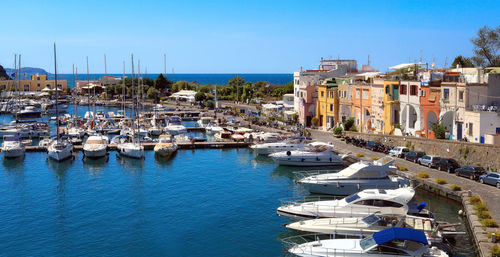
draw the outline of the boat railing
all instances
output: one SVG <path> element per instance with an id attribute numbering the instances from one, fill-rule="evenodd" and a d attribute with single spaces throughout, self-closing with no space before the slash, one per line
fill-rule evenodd
<path id="1" fill-rule="evenodd" d="M 294 176 L 297 179 L 295 180 L 299 180 L 307 177 L 314 176 L 331 173 L 335 173 L 338 171 L 330 170 L 312 170 L 308 171 L 306 170 L 304 171 L 297 171 L 293 172 Z"/>
<path id="2" fill-rule="evenodd" d="M 315 233 L 317 234 L 304 234 L 292 236 L 281 239 L 281 242 L 288 248 L 293 248 L 296 250 L 302 251 L 303 254 L 310 254 L 312 257 L 314 254 L 312 251 L 314 247 L 302 247 L 299 245 L 306 243 L 313 242 L 317 242 L 319 247 L 322 240 L 326 240 L 335 239 L 335 235 L 330 234 L 330 235 Z M 345 249 L 340 250 L 335 248 L 324 248 L 325 252 L 324 251 L 324 256 L 339 257 L 345 257 L 346 253 Z M 347 256 L 351 256 L 352 253 L 356 253 L 363 254 L 363 251 L 359 250 L 350 250 Z"/>
<path id="3" fill-rule="evenodd" d="M 334 200 L 339 198 L 337 197 L 325 195 L 318 196 L 320 195 L 316 196 L 309 196 L 306 198 L 300 199 L 290 198 L 280 199 L 281 206 L 285 206 L 294 205 L 292 206 L 299 205 L 305 203 L 315 202 L 317 201 L 321 201 Z"/>

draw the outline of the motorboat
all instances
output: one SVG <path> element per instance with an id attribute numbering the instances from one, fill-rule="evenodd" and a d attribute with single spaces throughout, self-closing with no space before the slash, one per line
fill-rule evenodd
<path id="1" fill-rule="evenodd" d="M 25 147 L 18 136 L 4 136 L 3 138 L 2 149 L 1 151 L 4 155 L 4 157 L 9 158 L 15 158 L 20 157 L 25 155 Z"/>
<path id="2" fill-rule="evenodd" d="M 151 126 L 153 127 L 148 128 L 148 134 L 152 136 L 160 136 L 162 132 L 162 129 L 160 127 L 156 126 Z"/>
<path id="3" fill-rule="evenodd" d="M 295 166 L 325 166 L 340 165 L 344 162 L 342 158 L 333 152 L 333 145 L 323 143 L 321 144 L 310 144 L 306 147 L 300 149 L 294 150 L 285 151 L 274 153 L 269 155 L 274 161 L 280 165 Z"/>
<path id="4" fill-rule="evenodd" d="M 272 143 L 268 143 L 256 144 L 249 147 L 256 153 L 260 155 L 267 155 L 278 152 L 297 150 L 304 147 L 305 145 L 304 141 L 298 141 L 300 142 L 295 141 L 285 140 L 284 141 Z"/>
<path id="5" fill-rule="evenodd" d="M 447 257 L 448 255 L 443 251 L 435 247 L 430 246 L 425 233 L 422 231 L 409 228 L 395 228 L 386 229 L 375 233 L 370 237 L 362 239 L 331 239 L 314 241 L 294 246 L 287 251 L 298 256 L 309 257 L 315 256 L 350 257 L 360 257 L 371 256 L 376 257 L 399 256 L 414 256 L 437 257 Z"/>
<path id="6" fill-rule="evenodd" d="M 174 140 L 175 142 L 184 143 L 190 143 L 192 142 L 190 137 L 184 134 L 179 134 L 174 136 Z"/>
<path id="7" fill-rule="evenodd" d="M 80 138 L 84 136 L 86 132 L 84 128 L 73 126 L 67 130 L 67 135 L 74 137 L 78 137 Z"/>
<path id="8" fill-rule="evenodd" d="M 221 127 L 213 124 L 209 124 L 209 125 L 205 127 L 205 132 L 208 134 L 213 134 L 218 133 L 224 131 L 224 128 Z"/>
<path id="9" fill-rule="evenodd" d="M 105 157 L 107 153 L 107 148 L 108 138 L 105 136 L 96 135 L 88 137 L 84 145 L 83 144 L 83 149 L 85 157 L 90 158 L 96 158 Z"/>
<path id="10" fill-rule="evenodd" d="M 176 135 L 180 134 L 187 133 L 187 131 L 186 127 L 182 125 L 174 124 L 169 123 L 165 128 L 165 131 L 172 135 Z"/>
<path id="11" fill-rule="evenodd" d="M 283 140 L 281 134 L 272 132 L 263 132 L 259 133 L 252 133 L 254 140 L 264 143 L 278 142 Z"/>
<path id="12" fill-rule="evenodd" d="M 56 139 L 51 142 L 47 148 L 47 150 L 49 158 L 53 159 L 57 161 L 62 161 L 72 157 L 73 149 L 73 145 L 69 142 L 66 140 L 62 140 Z"/>
<path id="13" fill-rule="evenodd" d="M 178 148 L 176 144 L 172 141 L 172 136 L 167 134 L 160 135 L 159 142 L 155 145 L 154 150 L 155 154 L 156 154 L 162 157 L 169 157 L 174 153 L 176 152 Z"/>
<path id="14" fill-rule="evenodd" d="M 197 125 L 200 127 L 205 128 L 209 126 L 213 122 L 214 118 L 212 117 L 202 117 L 197 121 Z"/>
<path id="15" fill-rule="evenodd" d="M 53 140 L 49 137 L 46 137 L 42 138 L 39 142 L 39 146 L 42 147 L 48 147 Z"/>
<path id="16" fill-rule="evenodd" d="M 239 134 L 232 134 L 231 137 L 232 140 L 236 142 L 242 142 L 246 139 L 245 138 L 243 135 Z"/>
<path id="17" fill-rule="evenodd" d="M 406 179 L 398 176 L 390 176 L 389 174 L 395 171 L 396 169 L 393 165 L 395 158 L 387 156 L 373 162 L 363 161 L 357 162 L 336 173 L 316 174 L 309 172 L 303 173 L 311 175 L 298 180 L 296 182 L 312 193 L 338 195 L 349 195 L 364 189 L 395 189 L 404 186 L 408 186 L 410 182 Z"/>
<path id="18" fill-rule="evenodd" d="M 40 110 L 36 110 L 34 106 L 27 106 L 22 110 L 21 110 L 16 113 L 16 117 L 19 119 L 36 119 L 41 118 L 41 116 L 42 112 Z"/>
<path id="19" fill-rule="evenodd" d="M 232 136 L 231 132 L 225 131 L 221 131 L 217 133 L 214 136 L 214 137 L 216 140 L 217 141 L 226 141 L 231 140 L 231 136 Z"/>
<path id="20" fill-rule="evenodd" d="M 364 217 L 374 213 L 381 214 L 401 213 L 402 212 L 407 213 L 409 209 L 408 203 L 413 197 L 415 193 L 413 188 L 407 187 L 403 188 L 389 190 L 373 189 L 367 189 L 341 199 L 333 200 L 305 202 L 289 201 L 284 202 L 277 210 L 277 215 L 293 218 L 335 218 Z"/>
<path id="21" fill-rule="evenodd" d="M 437 223 L 434 220 L 422 217 L 406 215 L 405 213 L 394 214 L 384 215 L 378 215 L 374 214 L 361 218 L 324 218 L 304 220 L 298 221 L 285 226 L 289 229 L 310 233 L 333 234 L 340 236 L 351 236 L 360 238 L 372 236 L 374 233 L 393 227 L 407 227 L 422 231 L 429 235 L 428 239 L 433 243 L 442 243 L 442 237 L 441 233 L 438 229 Z"/>
<path id="22" fill-rule="evenodd" d="M 120 155 L 132 158 L 140 159 L 144 158 L 144 147 L 133 138 L 132 139 L 132 140 L 128 142 L 121 143 L 117 145 L 117 149 Z"/>

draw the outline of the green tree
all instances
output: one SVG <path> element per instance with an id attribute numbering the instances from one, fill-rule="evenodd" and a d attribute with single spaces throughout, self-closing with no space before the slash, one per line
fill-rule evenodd
<path id="1" fill-rule="evenodd" d="M 215 106 L 215 102 L 212 100 L 208 100 L 205 104 L 205 106 L 209 108 L 209 109 L 213 109 Z"/>
<path id="2" fill-rule="evenodd" d="M 439 139 L 445 139 L 446 134 L 447 130 L 446 130 L 445 126 L 442 125 L 438 123 L 434 123 L 431 130 L 433 131 L 436 138 Z"/>
<path id="3" fill-rule="evenodd" d="M 471 58 L 465 57 L 461 56 L 463 55 L 458 55 L 454 60 L 451 66 L 451 68 L 454 68 L 458 66 L 456 65 L 460 65 L 460 67 L 474 67 L 474 65 Z"/>
<path id="4" fill-rule="evenodd" d="M 253 86 L 250 82 L 246 82 L 248 83 L 244 85 L 241 91 L 242 91 L 241 98 L 243 100 L 251 100 L 253 96 Z"/>
<path id="5" fill-rule="evenodd" d="M 477 66 L 481 66 L 483 67 L 488 66 L 492 66 L 496 67 L 500 66 L 500 53 L 499 55 L 500 47 L 500 25 L 496 29 L 492 29 L 487 26 L 483 26 L 485 27 L 480 28 L 477 34 L 477 37 L 471 39 L 473 46 L 474 57 L 472 59 Z"/>
<path id="6" fill-rule="evenodd" d="M 333 131 L 333 134 L 337 135 L 341 135 L 343 130 L 342 127 L 338 126 L 340 127 L 336 127 Z"/>
<path id="7" fill-rule="evenodd" d="M 236 96 L 235 96 L 237 100 L 240 100 L 240 97 L 242 93 L 241 87 L 245 82 L 243 78 L 239 76 L 231 78 L 228 82 L 228 85 L 232 87 L 234 91 L 232 92 L 236 92 Z"/>
<path id="8" fill-rule="evenodd" d="M 159 74 L 154 83 L 155 88 L 160 91 L 164 91 L 171 88 L 171 82 L 166 79 L 163 75 L 164 74 Z"/>
<path id="9" fill-rule="evenodd" d="M 173 84 L 172 89 L 175 92 L 177 92 L 181 90 L 186 90 L 190 89 L 190 86 L 188 82 L 186 81 L 178 81 Z"/>
<path id="10" fill-rule="evenodd" d="M 157 89 L 153 87 L 149 87 L 149 89 L 147 91 L 147 98 L 150 99 L 154 99 L 155 101 L 155 103 L 158 98 L 160 94 L 160 91 Z"/>
<path id="11" fill-rule="evenodd" d="M 318 126 L 320 121 L 318 117 L 314 117 L 311 119 L 311 123 L 315 126 Z"/>
<path id="12" fill-rule="evenodd" d="M 353 117 L 349 117 L 343 124 L 344 130 L 346 131 L 350 131 L 351 127 L 355 126 L 354 125 L 354 119 Z"/>
<path id="13" fill-rule="evenodd" d="M 200 102 L 204 101 L 206 98 L 206 97 L 205 93 L 201 92 L 197 92 L 195 95 L 195 101 Z"/>

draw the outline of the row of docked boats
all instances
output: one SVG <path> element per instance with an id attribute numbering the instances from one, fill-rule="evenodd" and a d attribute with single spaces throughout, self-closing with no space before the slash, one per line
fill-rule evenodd
<path id="1" fill-rule="evenodd" d="M 311 195 L 301 200 L 285 200 L 276 210 L 277 214 L 293 221 L 285 226 L 293 231 L 298 235 L 282 239 L 288 246 L 288 252 L 299 256 L 449 256 L 442 249 L 444 237 L 458 234 L 450 224 L 437 221 L 433 213 L 426 209 L 426 203 L 416 205 L 410 203 L 416 193 L 407 179 L 395 175 L 394 158 L 388 156 L 375 161 L 359 161 L 346 166 L 339 171 L 325 170 L 294 172 L 294 182 L 300 187 L 312 194 L 321 195 L 317 200 Z M 276 142 L 252 145 L 251 149 L 258 155 L 267 155 L 280 165 L 307 167 L 345 165 L 348 155 L 339 156 L 331 143 L 311 142 L 306 138 L 296 138 Z M 331 197 L 344 197 L 339 199 L 331 199 Z"/>

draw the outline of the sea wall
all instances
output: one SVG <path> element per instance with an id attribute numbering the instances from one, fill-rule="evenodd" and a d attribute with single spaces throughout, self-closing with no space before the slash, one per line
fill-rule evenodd
<path id="1" fill-rule="evenodd" d="M 500 170 L 500 147 L 496 146 L 476 143 L 446 140 L 431 139 L 403 136 L 369 134 L 349 131 L 345 131 L 343 135 L 350 137 L 379 142 L 385 145 L 400 146 L 406 146 L 415 151 L 422 151 L 430 155 L 437 155 L 446 158 L 452 158 L 456 160 L 462 165 L 479 165 L 485 168 L 491 167 L 489 168 Z"/>

